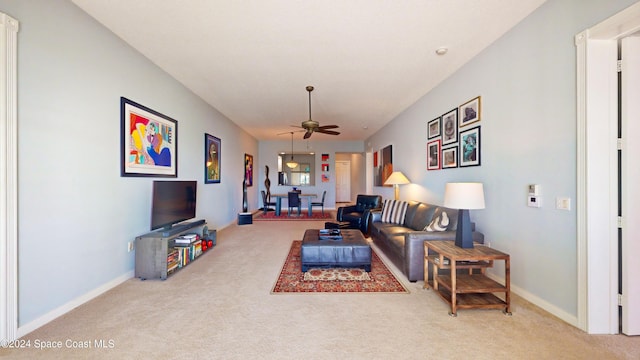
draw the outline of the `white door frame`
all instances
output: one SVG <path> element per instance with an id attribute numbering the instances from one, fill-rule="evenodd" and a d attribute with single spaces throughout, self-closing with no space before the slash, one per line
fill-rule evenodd
<path id="1" fill-rule="evenodd" d="M 578 327 L 591 334 L 615 334 L 619 333 L 618 306 L 617 183 L 617 118 L 618 114 L 617 65 L 617 46 L 618 40 L 640 30 L 640 3 L 636 3 L 623 11 L 575 36 L 577 52 L 577 217 Z"/>
<path id="2" fill-rule="evenodd" d="M 18 292 L 17 273 L 17 141 L 17 34 L 19 27 L 19 22 L 4 13 L 0 13 L 0 143 L 2 147 L 0 151 L 0 341 L 4 342 L 17 339 L 18 317 L 18 309 L 17 296 Z"/>
<path id="3" fill-rule="evenodd" d="M 339 163 L 343 164 L 347 164 L 350 170 L 350 174 L 348 179 L 349 183 L 349 193 L 348 198 L 349 196 L 349 201 L 352 201 L 351 186 L 351 161 L 345 160 L 337 160 L 335 161 L 336 173 L 336 202 L 341 201 L 345 201 L 341 199 L 338 199 L 340 193 L 337 188 L 339 174 L 338 173 L 338 165 Z"/>
<path id="4" fill-rule="evenodd" d="M 634 156 L 640 152 L 640 143 L 630 135 L 640 133 L 640 105 L 637 100 L 640 96 L 640 33 L 621 39 L 622 60 L 621 93 L 622 144 L 621 171 L 622 216 L 621 247 L 620 251 L 621 267 L 620 280 L 622 288 L 621 304 L 622 308 L 621 325 L 622 332 L 626 335 L 640 335 L 640 281 L 637 276 L 640 275 L 640 264 L 637 260 L 637 256 L 640 252 L 640 223 L 634 220 L 640 218 L 640 188 L 637 183 L 640 178 L 640 169 Z"/>

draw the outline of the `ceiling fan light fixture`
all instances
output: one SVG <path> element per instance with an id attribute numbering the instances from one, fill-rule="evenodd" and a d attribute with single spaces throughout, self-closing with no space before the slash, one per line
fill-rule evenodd
<path id="1" fill-rule="evenodd" d="M 336 125 L 328 125 L 320 126 L 319 121 L 312 120 L 311 113 L 311 93 L 315 88 L 312 86 L 307 86 L 306 89 L 308 91 L 309 103 L 309 119 L 301 123 L 301 126 L 291 126 L 303 128 L 302 129 L 306 130 L 303 139 L 307 139 L 315 132 L 331 135 L 339 135 L 340 133 L 336 131 L 329 129 L 335 129 L 339 127 Z"/>

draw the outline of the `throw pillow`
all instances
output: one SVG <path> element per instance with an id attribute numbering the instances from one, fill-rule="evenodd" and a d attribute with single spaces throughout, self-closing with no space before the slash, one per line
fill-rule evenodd
<path id="1" fill-rule="evenodd" d="M 382 211 L 381 221 L 385 223 L 404 224 L 404 222 L 408 205 L 408 202 L 404 201 L 394 200 L 385 200 Z"/>
<path id="2" fill-rule="evenodd" d="M 440 215 L 435 217 L 430 224 L 423 229 L 423 230 L 428 232 L 441 231 L 446 231 L 449 224 L 449 219 L 447 213 L 443 211 Z"/>

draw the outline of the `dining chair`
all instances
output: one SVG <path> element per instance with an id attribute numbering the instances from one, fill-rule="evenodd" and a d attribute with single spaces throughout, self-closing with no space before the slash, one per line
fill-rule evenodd
<path id="1" fill-rule="evenodd" d="M 267 193 L 263 190 L 261 190 L 262 197 L 263 203 L 263 214 L 266 214 L 268 210 L 269 211 L 274 210 L 269 207 L 271 206 L 276 206 L 276 203 L 274 202 L 268 202 L 266 194 Z"/>
<path id="2" fill-rule="evenodd" d="M 292 215 L 291 214 L 292 208 L 298 207 L 298 216 L 302 215 L 301 214 L 301 209 L 300 192 L 291 191 L 289 192 L 288 193 L 288 216 Z"/>
<path id="3" fill-rule="evenodd" d="M 322 197 L 320 202 L 311 202 L 312 209 L 315 206 L 320 206 L 322 210 L 322 215 L 324 215 L 324 203 L 326 194 L 326 190 L 324 191 L 323 192 Z"/>

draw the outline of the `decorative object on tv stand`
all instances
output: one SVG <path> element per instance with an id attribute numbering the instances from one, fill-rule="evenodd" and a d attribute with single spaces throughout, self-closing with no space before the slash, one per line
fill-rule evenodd
<path id="1" fill-rule="evenodd" d="M 478 209 L 484 209 L 485 205 L 483 187 L 483 183 L 447 183 L 445 187 L 444 202 L 444 206 L 453 209 L 459 209 L 455 245 L 462 248 L 473 248 L 473 241 L 469 210 Z"/>
<path id="2" fill-rule="evenodd" d="M 297 167 L 298 165 L 298 163 L 294 161 L 293 154 L 293 132 L 289 132 L 291 133 L 291 160 L 287 162 L 286 163 L 287 167 L 288 167 L 291 169 L 293 169 Z"/>
<path id="3" fill-rule="evenodd" d="M 409 184 L 410 182 L 403 173 L 399 171 L 394 171 L 385 182 L 384 185 L 393 185 L 394 187 L 395 200 L 399 200 L 399 185 Z"/>

